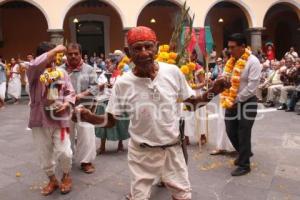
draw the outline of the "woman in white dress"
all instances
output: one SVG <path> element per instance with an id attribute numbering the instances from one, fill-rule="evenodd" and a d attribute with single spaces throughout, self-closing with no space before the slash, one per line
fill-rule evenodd
<path id="1" fill-rule="evenodd" d="M 186 138 L 187 144 L 189 144 L 189 139 L 192 135 L 193 136 L 195 137 L 197 141 L 199 141 L 201 145 L 203 145 L 207 142 L 206 133 L 206 109 L 205 107 L 201 107 L 194 112 L 185 111 L 184 109 L 183 114 L 185 123 L 184 127 L 184 131 Z M 195 85 L 193 88 L 195 95 L 198 95 L 205 91 L 206 82 L 205 79 L 205 74 L 204 70 L 201 68 L 195 72 Z"/>
<path id="2" fill-rule="evenodd" d="M 218 94 L 210 103 L 215 104 L 217 109 L 216 110 L 217 112 L 215 113 L 216 118 L 209 121 L 209 126 L 214 130 L 211 130 L 212 136 L 210 142 L 216 149 L 209 154 L 214 155 L 220 155 L 235 151 L 227 135 L 226 131 L 224 118 L 225 116 L 225 109 L 222 108 L 220 104 L 220 98 Z"/>
<path id="3" fill-rule="evenodd" d="M 224 118 L 225 116 L 225 109 L 222 108 L 220 104 L 220 96 L 218 95 L 209 103 L 214 103 L 217 111 L 216 115 L 217 119 L 215 120 L 211 120 L 210 123 L 210 127 L 216 127 L 216 129 L 211 132 L 215 133 L 215 138 L 214 136 L 211 143 L 216 147 L 217 148 L 210 153 L 212 155 L 216 155 L 225 154 L 229 152 L 233 152 L 235 150 L 234 149 L 227 135 L 226 131 Z M 226 51 L 223 56 L 224 56 L 223 63 L 223 69 L 219 65 L 218 76 L 218 77 L 222 76 L 225 63 L 226 63 L 230 56 L 230 53 Z M 218 57 L 218 61 L 222 61 L 222 59 Z"/>
<path id="4" fill-rule="evenodd" d="M 13 57 L 11 60 L 11 68 L 10 75 L 8 83 L 8 87 L 7 91 L 8 95 L 12 97 L 13 99 L 13 103 L 16 104 L 18 103 L 21 95 L 21 81 L 20 70 L 20 66 Z"/>

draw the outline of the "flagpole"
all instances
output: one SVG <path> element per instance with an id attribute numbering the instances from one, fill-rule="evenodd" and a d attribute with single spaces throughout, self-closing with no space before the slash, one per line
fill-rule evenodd
<path id="1" fill-rule="evenodd" d="M 205 78 L 206 82 L 206 86 L 208 92 L 209 84 L 209 60 L 210 56 L 208 52 L 206 55 L 206 76 Z M 208 120 L 208 114 L 207 105 L 205 106 L 206 122 L 206 141 L 208 144 L 209 140 L 209 130 L 208 125 L 209 127 Z"/>

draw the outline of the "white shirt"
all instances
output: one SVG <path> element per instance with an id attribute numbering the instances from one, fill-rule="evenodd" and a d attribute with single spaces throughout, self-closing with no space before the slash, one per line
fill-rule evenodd
<path id="1" fill-rule="evenodd" d="M 260 81 L 261 74 L 262 68 L 259 61 L 255 56 L 251 54 L 248 59 L 245 67 L 241 75 L 240 85 L 237 98 L 236 100 L 239 102 L 244 102 L 256 95 L 256 91 L 259 85 Z"/>
<path id="2" fill-rule="evenodd" d="M 139 144 L 146 143 L 153 146 L 171 144 L 178 141 L 179 136 L 178 117 L 178 103 L 176 103 L 178 99 L 188 99 L 193 95 L 188 85 L 184 76 L 177 66 L 164 63 L 159 63 L 159 70 L 154 80 L 147 78 L 142 78 L 135 76 L 132 72 L 128 72 L 117 80 L 114 86 L 106 111 L 116 116 L 120 116 L 123 112 L 127 112 L 130 117 L 129 133 L 132 141 Z"/>
<path id="3" fill-rule="evenodd" d="M 112 91 L 112 89 L 107 87 L 105 87 L 100 99 L 109 99 L 111 95 Z M 103 72 L 98 78 L 97 82 L 99 85 L 108 83 L 108 81 L 106 77 L 105 76 L 105 72 Z M 110 82 L 113 86 L 116 81 L 118 77 L 112 77 L 110 78 Z"/>

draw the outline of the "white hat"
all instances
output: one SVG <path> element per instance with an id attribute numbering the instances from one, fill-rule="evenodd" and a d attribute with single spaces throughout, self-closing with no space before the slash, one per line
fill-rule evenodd
<path id="1" fill-rule="evenodd" d="M 123 52 L 120 50 L 115 50 L 114 53 L 116 55 L 123 55 Z"/>

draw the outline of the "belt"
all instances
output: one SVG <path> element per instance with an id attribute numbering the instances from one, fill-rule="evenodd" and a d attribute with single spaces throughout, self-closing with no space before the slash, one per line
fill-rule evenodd
<path id="1" fill-rule="evenodd" d="M 181 145 L 181 141 L 178 141 L 178 142 L 171 144 L 161 145 L 157 145 L 153 146 L 146 143 L 141 143 L 139 146 L 142 148 L 160 148 L 164 150 L 167 148 L 179 145 Z"/>

